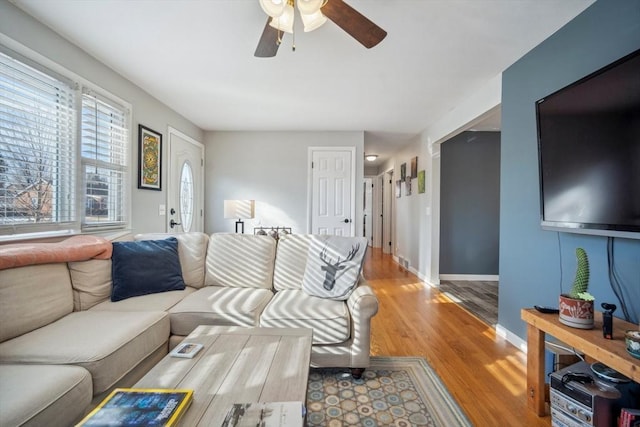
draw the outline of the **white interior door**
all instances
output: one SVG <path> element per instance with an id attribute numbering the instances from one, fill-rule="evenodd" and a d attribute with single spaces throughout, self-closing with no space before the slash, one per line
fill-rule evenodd
<path id="1" fill-rule="evenodd" d="M 364 236 L 367 240 L 369 246 L 373 246 L 373 223 L 374 219 L 373 212 L 373 180 L 370 178 L 364 178 L 364 187 L 363 192 L 364 196 L 363 207 L 363 224 Z"/>
<path id="2" fill-rule="evenodd" d="M 168 194 L 167 231 L 173 233 L 195 231 L 204 231 L 204 145 L 171 127 L 169 127 L 169 147 Z"/>
<path id="3" fill-rule="evenodd" d="M 372 198 L 373 202 L 373 207 L 372 211 L 373 219 L 372 223 L 373 229 L 372 233 L 373 243 L 373 247 L 378 248 L 382 247 L 383 207 L 383 203 L 384 175 L 380 174 L 374 179 L 373 196 Z"/>
<path id="4" fill-rule="evenodd" d="M 355 158 L 355 148 L 340 148 L 333 147 L 329 148 L 310 148 L 311 154 L 311 234 L 325 234 L 347 236 L 355 236 L 355 167 L 353 163 Z"/>

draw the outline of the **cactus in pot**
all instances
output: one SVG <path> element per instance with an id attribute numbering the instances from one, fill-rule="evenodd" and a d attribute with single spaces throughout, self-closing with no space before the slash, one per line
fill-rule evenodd
<path id="1" fill-rule="evenodd" d="M 559 308 L 559 321 L 562 323 L 572 327 L 584 329 L 591 329 L 594 325 L 594 297 L 588 291 L 590 275 L 588 259 L 586 252 L 583 248 L 576 248 L 577 267 L 576 273 L 572 288 L 569 294 L 560 295 Z"/>
<path id="2" fill-rule="evenodd" d="M 587 292 L 589 284 L 590 272 L 588 258 L 586 252 L 583 248 L 576 248 L 577 268 L 575 277 L 572 288 L 569 294 L 572 298 L 588 301 L 593 301 L 595 298 L 591 294 Z"/>

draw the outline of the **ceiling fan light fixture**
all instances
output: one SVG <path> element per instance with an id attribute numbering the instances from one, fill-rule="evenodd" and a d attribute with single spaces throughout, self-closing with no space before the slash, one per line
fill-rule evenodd
<path id="1" fill-rule="evenodd" d="M 287 4 L 287 0 L 258 0 L 264 12 L 271 17 L 274 18 L 280 17 L 284 12 Z"/>
<path id="2" fill-rule="evenodd" d="M 270 26 L 284 32 L 289 33 L 293 33 L 294 17 L 294 9 L 292 5 L 287 4 L 284 9 L 283 14 L 278 17 L 274 17 L 271 21 Z"/>
<path id="3" fill-rule="evenodd" d="M 320 10 L 310 14 L 305 14 L 300 11 L 300 15 L 302 19 L 304 26 L 304 32 L 309 32 L 314 30 L 325 24 L 327 22 L 327 18 L 322 14 Z"/>
<path id="4" fill-rule="evenodd" d="M 301 15 L 311 15 L 319 11 L 323 4 L 323 0 L 296 0 L 296 4 Z"/>

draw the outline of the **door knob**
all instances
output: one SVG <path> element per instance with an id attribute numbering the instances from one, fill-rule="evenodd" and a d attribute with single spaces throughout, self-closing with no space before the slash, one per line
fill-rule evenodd
<path id="1" fill-rule="evenodd" d="M 346 218 L 345 218 L 343 222 L 345 223 L 349 223 L 352 221 L 350 219 Z"/>
<path id="2" fill-rule="evenodd" d="M 178 225 L 181 225 L 181 223 L 175 222 L 172 218 L 170 222 L 170 227 L 173 228 Z"/>

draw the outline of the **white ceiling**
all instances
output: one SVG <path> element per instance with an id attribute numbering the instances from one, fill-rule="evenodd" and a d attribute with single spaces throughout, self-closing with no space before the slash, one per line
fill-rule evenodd
<path id="1" fill-rule="evenodd" d="M 292 37 L 287 35 L 275 58 L 255 58 L 253 54 L 267 19 L 256 0 L 11 0 L 16 5 L 205 130 L 365 130 L 369 144 L 405 143 L 441 117 L 590 5 L 594 0 L 346 0 L 349 4 L 387 31 L 388 37 L 369 51 L 331 22 L 311 33 L 295 32 L 296 51 L 291 51 Z"/>

